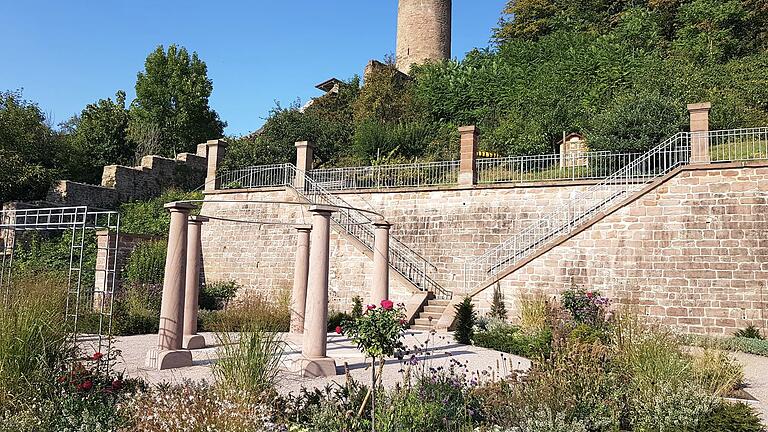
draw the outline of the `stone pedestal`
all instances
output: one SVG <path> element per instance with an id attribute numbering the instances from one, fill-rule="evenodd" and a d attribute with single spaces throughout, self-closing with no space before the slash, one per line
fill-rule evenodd
<path id="1" fill-rule="evenodd" d="M 336 207 L 317 205 L 312 205 L 309 210 L 312 215 L 311 248 L 309 259 L 309 268 L 307 298 L 302 348 L 302 358 L 296 362 L 295 367 L 300 368 L 302 376 L 326 376 L 335 375 L 335 361 L 327 356 L 328 289 L 329 273 L 329 256 L 330 222 L 331 214 L 336 211 Z"/>
<path id="2" fill-rule="evenodd" d="M 223 161 L 225 156 L 228 144 L 225 140 L 219 139 L 214 140 L 210 140 L 205 144 L 207 147 L 207 171 L 204 189 L 206 191 L 216 190 L 217 186 L 216 182 L 218 169 Z"/>
<path id="3" fill-rule="evenodd" d="M 709 125 L 709 114 L 711 107 L 711 103 L 698 103 L 696 104 L 690 104 L 687 106 L 690 116 L 691 148 L 690 164 L 706 164 L 711 162 L 710 152 Z"/>
<path id="4" fill-rule="evenodd" d="M 188 231 L 186 265 L 184 314 L 183 325 L 183 335 L 182 347 L 186 349 L 200 349 L 206 347 L 206 342 L 203 336 L 197 334 L 197 325 L 199 306 L 200 276 L 200 271 L 202 255 L 201 232 L 203 223 L 208 221 L 207 217 L 193 216 L 188 219 Z"/>
<path id="5" fill-rule="evenodd" d="M 290 332 L 298 334 L 303 333 L 304 328 L 306 304 L 308 282 L 309 266 L 310 243 L 311 225 L 296 226 L 297 236 L 296 255 L 295 260 L 294 281 L 291 300 L 290 319 Z"/>
<path id="6" fill-rule="evenodd" d="M 297 154 L 296 157 L 296 166 L 297 172 L 294 181 L 294 187 L 298 190 L 303 190 L 305 186 L 305 180 L 304 175 L 313 169 L 313 159 L 314 143 L 307 141 L 295 142 Z"/>
<path id="7" fill-rule="evenodd" d="M 148 353 L 146 363 L 148 367 L 162 369 L 191 366 L 192 362 L 191 352 L 185 351 L 181 352 L 183 340 L 183 325 L 185 294 L 185 279 L 186 271 L 188 214 L 195 207 L 191 204 L 174 202 L 164 205 L 170 212 L 171 217 L 164 279 L 157 348 Z"/>
<path id="8" fill-rule="evenodd" d="M 379 305 L 382 300 L 389 299 L 389 234 L 391 226 L 387 221 L 382 220 L 373 223 L 374 229 L 373 271 L 373 282 L 371 296 L 371 304 L 375 305 Z"/>

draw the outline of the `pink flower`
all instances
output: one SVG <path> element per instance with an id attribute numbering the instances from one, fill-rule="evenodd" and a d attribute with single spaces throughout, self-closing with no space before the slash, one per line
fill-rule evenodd
<path id="1" fill-rule="evenodd" d="M 103 358 L 103 354 L 99 352 L 97 352 L 93 354 L 92 359 L 94 361 L 98 361 L 102 359 Z"/>
<path id="2" fill-rule="evenodd" d="M 399 321 L 400 325 L 405 325 L 406 323 L 407 322 L 403 319 L 400 319 Z"/>
<path id="3" fill-rule="evenodd" d="M 374 305 L 367 305 L 367 310 L 373 310 L 377 307 Z"/>
<path id="4" fill-rule="evenodd" d="M 82 384 L 78 385 L 78 389 L 86 391 L 90 391 L 93 386 L 93 382 L 90 380 L 83 382 Z"/>
<path id="5" fill-rule="evenodd" d="M 342 334 L 342 327 L 340 326 L 336 326 L 335 331 L 338 334 Z"/>
<path id="6" fill-rule="evenodd" d="M 589 291 L 587 292 L 586 293 L 586 297 L 588 298 L 592 298 L 593 296 L 593 292 Z"/>
<path id="7" fill-rule="evenodd" d="M 124 383 L 120 380 L 114 380 L 111 386 L 113 390 L 118 390 L 122 388 L 123 384 Z"/>
<path id="8" fill-rule="evenodd" d="M 385 309 L 386 310 L 392 310 L 394 306 L 394 303 L 390 300 L 382 300 L 381 303 L 381 307 Z"/>

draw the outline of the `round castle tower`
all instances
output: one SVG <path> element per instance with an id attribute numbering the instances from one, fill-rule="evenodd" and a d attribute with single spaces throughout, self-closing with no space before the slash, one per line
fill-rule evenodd
<path id="1" fill-rule="evenodd" d="M 420 64 L 430 60 L 445 60 L 451 58 L 451 34 L 452 0 L 399 0 L 396 58 L 396 65 L 399 70 L 408 73 L 412 64 Z"/>

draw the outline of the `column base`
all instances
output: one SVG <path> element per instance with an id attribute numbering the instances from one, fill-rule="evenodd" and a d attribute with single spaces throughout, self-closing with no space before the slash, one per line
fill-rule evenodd
<path id="1" fill-rule="evenodd" d="M 192 366 L 192 355 L 190 351 L 186 350 L 160 350 L 155 348 L 148 351 L 146 356 L 145 365 L 148 368 L 156 370 L 164 370 Z"/>
<path id="2" fill-rule="evenodd" d="M 312 358 L 302 357 L 294 360 L 290 368 L 292 372 L 298 372 L 302 377 L 313 378 L 335 376 L 337 375 L 335 359 L 328 357 Z"/>
<path id="3" fill-rule="evenodd" d="M 183 336 L 182 347 L 187 350 L 201 349 L 206 347 L 206 340 L 202 335 L 196 334 L 194 335 L 187 335 Z"/>

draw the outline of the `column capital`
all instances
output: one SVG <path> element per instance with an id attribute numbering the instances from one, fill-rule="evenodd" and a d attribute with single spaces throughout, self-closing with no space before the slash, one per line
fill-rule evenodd
<path id="1" fill-rule="evenodd" d="M 307 232 L 312 230 L 312 225 L 307 224 L 303 224 L 301 225 L 295 225 L 294 228 L 298 231 L 307 231 Z"/>
<path id="2" fill-rule="evenodd" d="M 384 219 L 380 219 L 372 222 L 372 224 L 375 228 L 386 229 L 390 229 L 392 225 L 391 223 Z"/>
<path id="3" fill-rule="evenodd" d="M 469 125 L 471 126 L 460 126 L 458 129 L 460 133 L 460 134 L 464 135 L 465 134 L 473 134 L 475 135 L 479 134 L 478 128 L 474 125 Z"/>
<path id="4" fill-rule="evenodd" d="M 189 219 L 189 223 L 200 224 L 207 222 L 210 220 L 208 217 L 202 216 L 190 216 Z"/>
<path id="5" fill-rule="evenodd" d="M 164 205 L 164 208 L 172 212 L 187 212 L 187 213 L 196 208 L 194 204 L 186 202 L 171 202 Z"/>
<path id="6" fill-rule="evenodd" d="M 334 206 L 326 205 L 310 205 L 309 210 L 309 212 L 316 213 L 333 213 L 338 211 L 338 208 Z"/>
<path id="7" fill-rule="evenodd" d="M 315 144 L 311 141 L 298 141 L 296 142 L 295 143 L 295 147 L 298 148 L 315 148 Z"/>

